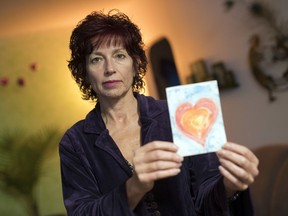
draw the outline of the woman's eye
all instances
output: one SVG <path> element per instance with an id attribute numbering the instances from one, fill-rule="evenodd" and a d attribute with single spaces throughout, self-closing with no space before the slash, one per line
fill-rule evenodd
<path id="1" fill-rule="evenodd" d="M 119 59 L 123 59 L 127 56 L 121 53 L 118 54 L 116 54 L 116 58 Z"/>
<path id="2" fill-rule="evenodd" d="M 91 59 L 91 63 L 97 63 L 101 61 L 101 58 L 99 57 L 95 57 Z"/>

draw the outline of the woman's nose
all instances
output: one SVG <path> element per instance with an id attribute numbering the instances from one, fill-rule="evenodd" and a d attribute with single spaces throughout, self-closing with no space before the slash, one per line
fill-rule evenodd
<path id="1" fill-rule="evenodd" d="M 105 69 L 105 73 L 108 75 L 115 72 L 115 70 L 114 65 L 112 60 L 107 59 L 106 62 L 106 66 L 105 64 L 106 68 Z"/>

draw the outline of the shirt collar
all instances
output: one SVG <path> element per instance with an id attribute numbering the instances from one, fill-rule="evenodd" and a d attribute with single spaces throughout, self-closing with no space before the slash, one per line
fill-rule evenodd
<path id="1" fill-rule="evenodd" d="M 155 100 L 154 98 L 137 93 L 134 93 L 138 103 L 138 107 L 140 108 L 140 122 L 144 124 L 148 122 L 152 122 L 154 118 L 162 113 L 167 111 L 167 102 L 164 100 Z M 97 103 L 94 109 L 89 112 L 86 117 L 84 121 L 84 132 L 90 133 L 99 134 L 106 130 L 108 130 L 107 129 L 101 115 L 100 109 L 100 105 L 101 104 Z"/>

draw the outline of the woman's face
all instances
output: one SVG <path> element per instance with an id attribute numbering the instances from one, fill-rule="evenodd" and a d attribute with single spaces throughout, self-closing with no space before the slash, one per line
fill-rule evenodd
<path id="1" fill-rule="evenodd" d="M 117 99 L 126 95 L 127 92 L 132 91 L 133 75 L 134 77 L 135 72 L 132 59 L 122 45 L 114 45 L 112 42 L 109 46 L 104 43 L 104 45 L 98 48 L 93 50 L 91 54 L 87 56 L 86 61 L 86 68 L 89 80 L 91 84 L 92 88 L 97 94 L 99 100 L 104 99 Z"/>

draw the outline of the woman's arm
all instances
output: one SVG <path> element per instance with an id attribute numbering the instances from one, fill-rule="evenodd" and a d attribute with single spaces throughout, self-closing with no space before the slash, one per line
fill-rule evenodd
<path id="1" fill-rule="evenodd" d="M 195 202 L 196 211 L 201 215 L 229 215 L 229 207 L 233 206 L 234 210 L 236 209 L 237 215 L 253 215 L 253 211 L 248 187 L 254 180 L 258 173 L 258 160 L 251 151 L 245 147 L 235 144 L 230 144 L 225 145 L 217 154 L 213 153 L 206 154 L 195 156 L 190 158 L 192 163 L 191 163 L 189 168 L 192 187 L 192 192 Z M 242 191 L 236 200 L 229 202 L 229 198 L 237 191 Z"/>
<path id="2" fill-rule="evenodd" d="M 102 193 L 96 178 L 92 172 L 84 152 L 78 152 L 73 145 L 73 141 L 66 132 L 60 143 L 59 149 L 61 166 L 62 187 L 65 207 L 66 207 L 68 215 L 78 215 L 76 216 L 92 215 L 96 216 L 109 215 L 126 216 L 133 215 L 129 208 L 127 199 L 125 182 L 121 183 L 111 191 L 105 194 Z"/>
<path id="3" fill-rule="evenodd" d="M 238 144 L 232 143 L 226 143 L 221 150 L 217 152 L 219 158 L 220 164 L 219 169 L 224 178 L 224 184 L 228 197 L 232 196 L 236 191 L 244 191 L 253 183 L 255 178 L 259 174 L 258 167 L 259 161 L 257 157 L 253 153 L 253 152 L 246 147 Z"/>
<path id="4" fill-rule="evenodd" d="M 194 201 L 195 209 L 198 215 L 216 216 L 220 215 L 223 216 L 228 215 L 229 210 L 228 208 L 228 204 L 223 183 L 223 179 L 218 169 L 219 163 L 218 159 L 215 153 L 209 153 L 190 157 L 187 157 L 188 163 L 184 164 L 189 167 L 188 168 L 190 175 L 191 187 L 191 193 Z"/>
<path id="5" fill-rule="evenodd" d="M 182 163 L 183 158 L 177 154 L 177 146 L 171 142 L 159 141 L 155 141 L 148 143 L 136 150 L 133 159 L 134 173 L 133 177 L 128 180 L 126 184 L 127 190 L 128 201 L 130 205 L 131 209 L 134 209 L 138 203 L 146 193 L 152 189 L 156 180 L 162 179 L 173 176 L 179 174 Z"/>

